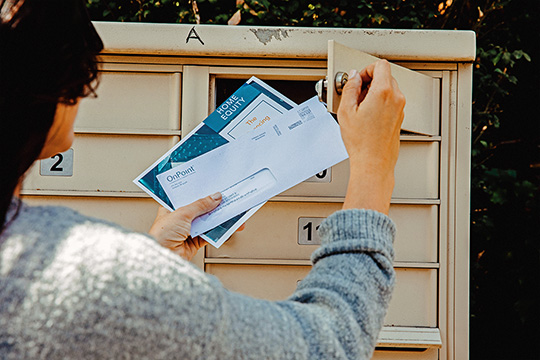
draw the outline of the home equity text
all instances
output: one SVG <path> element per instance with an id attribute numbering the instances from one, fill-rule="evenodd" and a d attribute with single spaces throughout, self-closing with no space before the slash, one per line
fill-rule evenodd
<path id="1" fill-rule="evenodd" d="M 228 98 L 223 104 L 216 109 L 216 112 L 221 115 L 220 116 L 223 120 L 227 120 L 231 115 L 233 115 L 236 110 L 240 109 L 241 105 L 245 105 L 245 101 L 244 97 L 239 97 L 233 94 L 233 95 Z"/>

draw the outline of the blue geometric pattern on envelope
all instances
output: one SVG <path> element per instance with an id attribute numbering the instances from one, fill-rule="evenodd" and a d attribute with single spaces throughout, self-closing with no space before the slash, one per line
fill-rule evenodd
<path id="1" fill-rule="evenodd" d="M 236 216 L 216 227 L 210 230 L 205 233 L 204 234 L 214 242 L 217 242 L 229 229 L 247 213 L 247 211 Z"/>
<path id="2" fill-rule="evenodd" d="M 138 181 L 152 192 L 164 202 L 172 208 L 173 206 L 161 185 L 157 179 L 157 175 L 207 152 L 208 152 L 228 142 L 227 140 L 222 137 L 208 126 L 204 125 L 193 134 L 183 143 L 174 150 L 156 166 Z"/>
<path id="3" fill-rule="evenodd" d="M 207 126 L 205 125 L 170 154 L 170 161 L 173 167 L 178 163 L 183 163 L 212 150 L 228 142 L 222 137 Z"/>

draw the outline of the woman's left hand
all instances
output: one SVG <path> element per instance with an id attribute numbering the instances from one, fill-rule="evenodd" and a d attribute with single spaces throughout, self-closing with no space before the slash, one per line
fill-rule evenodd
<path id="1" fill-rule="evenodd" d="M 202 215 L 216 208 L 221 201 L 222 197 L 219 192 L 210 196 L 200 199 L 173 212 L 169 211 L 163 207 L 159 208 L 158 213 L 154 222 L 148 233 L 155 238 L 159 244 L 184 258 L 189 261 L 194 257 L 198 250 L 207 244 L 201 237 L 190 238 L 191 222 L 197 217 Z"/>

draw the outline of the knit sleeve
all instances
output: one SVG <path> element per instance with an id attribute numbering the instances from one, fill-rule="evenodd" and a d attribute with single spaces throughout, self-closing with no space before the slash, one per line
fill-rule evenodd
<path id="1" fill-rule="evenodd" d="M 228 329 L 224 327 L 223 334 L 228 334 L 223 340 L 236 358 L 249 359 L 271 358 L 276 359 L 370 359 L 374 349 L 392 293 L 395 276 L 393 265 L 393 250 L 392 245 L 395 234 L 395 226 L 387 216 L 371 210 L 348 210 L 336 212 L 324 221 L 320 228 L 323 245 L 311 256 L 315 266 L 288 300 L 275 303 L 251 299 L 237 294 L 225 293 L 222 304 L 224 323 L 228 323 Z"/>
<path id="2" fill-rule="evenodd" d="M 148 306 L 153 308 L 144 321 L 147 335 L 141 346 L 145 348 L 154 348 L 159 344 L 168 358 L 190 359 L 370 359 L 372 355 L 391 295 L 395 276 L 392 264 L 393 251 L 392 246 L 395 230 L 393 223 L 389 218 L 377 212 L 364 210 L 348 210 L 335 213 L 322 224 L 320 232 L 324 243 L 313 255 L 313 269 L 289 298 L 283 301 L 273 302 L 254 298 L 228 291 L 214 277 L 206 276 L 190 268 L 184 268 L 183 272 L 176 271 L 177 267 L 163 262 L 161 267 L 164 275 L 170 272 L 170 276 L 161 276 L 162 284 L 147 292 Z M 172 283 L 181 288 L 167 285 L 168 291 L 164 294 L 161 286 Z M 122 304 L 123 308 L 132 309 L 135 305 Z"/>
<path id="3" fill-rule="evenodd" d="M 36 237 L 35 247 L 43 244 L 40 251 L 27 250 L 36 260 L 32 260 L 33 268 L 21 269 L 6 278 L 2 312 L 6 327 L 2 327 L 0 337 L 7 347 L 0 347 L 0 353 L 13 358 L 86 359 L 124 358 L 181 359 L 370 359 L 388 304 L 394 280 L 392 261 L 393 224 L 386 216 L 372 211 L 348 210 L 335 213 L 326 220 L 320 230 L 324 243 L 313 255 L 313 269 L 287 300 L 275 302 L 253 298 L 226 290 L 216 278 L 205 274 L 146 236 L 130 233 L 108 225 L 83 219 L 62 229 L 59 233 L 65 240 L 47 242 Z M 13 244 L 17 244 L 19 237 L 12 235 Z"/>

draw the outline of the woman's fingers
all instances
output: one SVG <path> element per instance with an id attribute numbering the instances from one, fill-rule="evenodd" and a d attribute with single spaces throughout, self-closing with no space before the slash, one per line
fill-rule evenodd
<path id="1" fill-rule="evenodd" d="M 197 217 L 202 215 L 211 211 L 217 207 L 221 201 L 222 197 L 220 192 L 214 194 L 198 200 L 192 203 L 177 210 L 177 211 L 181 212 L 184 217 L 190 222 Z"/>
<path id="2" fill-rule="evenodd" d="M 358 105 L 359 100 L 358 100 L 361 93 L 362 80 L 356 70 L 350 70 L 349 73 L 348 80 L 343 89 L 342 95 L 340 103 L 340 109 L 343 111 L 354 111 Z"/>

